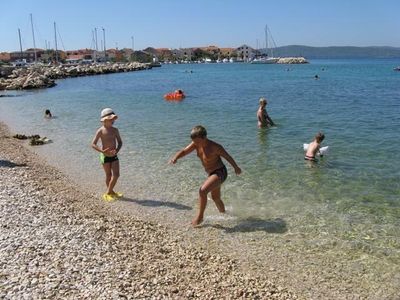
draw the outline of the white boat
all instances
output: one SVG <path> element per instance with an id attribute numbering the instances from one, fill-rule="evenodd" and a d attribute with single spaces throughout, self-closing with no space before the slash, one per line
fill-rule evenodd
<path id="1" fill-rule="evenodd" d="M 279 60 L 281 58 L 277 57 L 273 57 L 273 50 L 272 46 L 270 49 L 268 46 L 268 34 L 269 30 L 266 24 L 265 29 L 265 37 L 266 49 L 266 53 L 257 57 L 256 57 L 249 63 L 254 64 L 276 64 Z M 276 48 L 276 46 L 271 34 L 271 38 L 274 45 Z M 270 56 L 268 52 L 270 52 L 271 55 Z"/>
<path id="2" fill-rule="evenodd" d="M 226 58 L 225 58 L 221 61 L 224 63 L 228 63 L 230 61 Z"/>
<path id="3" fill-rule="evenodd" d="M 234 58 L 230 58 L 229 61 L 230 63 L 234 63 L 235 61 L 235 59 Z"/>
<path id="4" fill-rule="evenodd" d="M 394 71 L 400 71 L 400 66 L 393 68 Z"/>

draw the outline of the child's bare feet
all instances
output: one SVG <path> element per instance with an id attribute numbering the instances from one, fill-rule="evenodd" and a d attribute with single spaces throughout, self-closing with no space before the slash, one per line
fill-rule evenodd
<path id="1" fill-rule="evenodd" d="M 199 225 L 203 222 L 203 218 L 201 217 L 196 217 L 196 218 L 192 220 L 192 225 L 195 227 Z"/>

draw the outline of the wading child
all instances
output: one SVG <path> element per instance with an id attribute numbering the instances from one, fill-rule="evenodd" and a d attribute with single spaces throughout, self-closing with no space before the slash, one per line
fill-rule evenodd
<path id="1" fill-rule="evenodd" d="M 111 108 L 104 108 L 101 113 L 101 121 L 103 126 L 98 129 L 92 143 L 92 148 L 99 152 L 100 152 L 100 158 L 106 177 L 106 182 L 107 190 L 103 197 L 104 200 L 109 201 L 113 200 L 118 197 L 122 197 L 122 194 L 114 191 L 114 187 L 119 177 L 119 160 L 117 155 L 122 146 L 122 141 L 118 129 L 113 126 L 114 122 L 118 117 Z M 101 141 L 102 146 L 101 148 L 97 145 L 99 138 Z"/>
<path id="2" fill-rule="evenodd" d="M 275 125 L 271 118 L 269 116 L 266 110 L 267 100 L 263 97 L 259 99 L 259 108 L 257 112 L 258 126 L 260 128 L 264 128 L 269 126 L 273 126 Z"/>
<path id="3" fill-rule="evenodd" d="M 208 174 L 208 177 L 199 189 L 199 212 L 192 222 L 193 226 L 199 225 L 203 221 L 205 208 L 207 203 L 207 196 L 211 191 L 211 195 L 220 213 L 225 213 L 225 206 L 221 199 L 221 186 L 227 177 L 227 170 L 221 159 L 221 157 L 228 161 L 234 169 L 237 175 L 241 174 L 241 170 L 233 159 L 225 150 L 222 146 L 208 139 L 206 129 L 201 126 L 196 126 L 191 131 L 191 135 L 192 142 L 186 147 L 176 153 L 174 157 L 170 161 L 170 163 L 175 164 L 179 158 L 181 158 L 196 150 L 197 154 L 203 165 L 205 170 Z"/>
<path id="4" fill-rule="evenodd" d="M 325 136 L 322 132 L 318 132 L 315 137 L 314 139 L 309 145 L 306 152 L 304 159 L 310 161 L 316 162 L 316 155 L 318 152 L 321 146 L 322 141 L 324 140 Z"/>

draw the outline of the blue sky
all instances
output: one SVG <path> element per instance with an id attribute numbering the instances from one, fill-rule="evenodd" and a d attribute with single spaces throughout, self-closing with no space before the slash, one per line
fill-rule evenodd
<path id="1" fill-rule="evenodd" d="M 120 48 L 132 46 L 131 36 L 134 36 L 134 49 L 142 49 L 148 46 L 173 48 L 215 45 L 222 47 L 236 47 L 244 43 L 256 47 L 258 39 L 260 47 L 264 44 L 264 26 L 268 25 L 278 46 L 288 45 L 331 46 L 400 46 L 400 0 L 285 0 L 278 1 L 262 0 L 243 1 L 225 0 L 164 0 L 142 1 L 131 0 L 109 1 L 85 1 L 71 0 L 65 1 L 31 0 L 2 1 L 0 8 L 0 51 L 15 51 L 19 49 L 18 28 L 21 28 L 23 48 L 29 48 L 33 45 L 29 14 L 33 14 L 36 42 L 37 47 L 44 48 L 46 39 L 54 46 L 53 22 L 56 21 L 63 42 L 59 41 L 59 48 L 74 49 L 90 47 L 92 43 L 92 31 L 95 27 L 99 28 L 98 41 L 100 47 L 101 27 L 106 29 L 106 48 Z"/>

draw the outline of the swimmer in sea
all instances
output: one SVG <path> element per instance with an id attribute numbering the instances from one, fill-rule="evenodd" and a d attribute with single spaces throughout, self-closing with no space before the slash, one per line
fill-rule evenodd
<path id="1" fill-rule="evenodd" d="M 45 116 L 44 117 L 49 119 L 52 118 L 52 115 L 49 109 L 46 109 L 45 112 Z"/>

